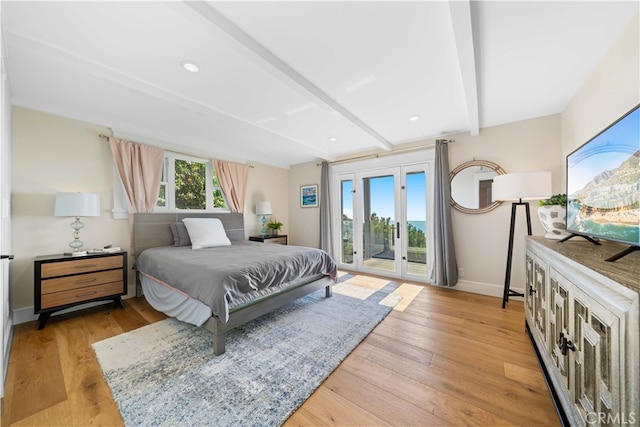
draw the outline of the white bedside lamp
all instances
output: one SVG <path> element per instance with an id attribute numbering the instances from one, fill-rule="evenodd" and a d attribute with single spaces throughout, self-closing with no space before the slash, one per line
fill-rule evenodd
<path id="1" fill-rule="evenodd" d="M 261 234 L 265 237 L 267 231 L 266 226 L 266 216 L 272 215 L 272 207 L 270 202 L 260 202 L 256 204 L 256 216 L 262 216 L 261 222 L 262 224 Z"/>
<path id="2" fill-rule="evenodd" d="M 100 216 L 100 202 L 98 194 L 83 193 L 63 192 L 56 194 L 54 216 L 58 216 L 75 217 L 75 221 L 70 224 L 71 228 L 75 230 L 73 234 L 74 240 L 68 244 L 73 250 L 71 255 L 83 255 L 87 253 L 79 249 L 85 244 L 79 240 L 80 231 L 85 225 L 80 221 L 80 217 L 95 216 Z"/>

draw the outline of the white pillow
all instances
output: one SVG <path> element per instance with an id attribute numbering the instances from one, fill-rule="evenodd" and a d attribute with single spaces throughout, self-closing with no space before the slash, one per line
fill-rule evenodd
<path id="1" fill-rule="evenodd" d="M 222 223 L 218 218 L 185 218 L 182 220 L 186 227 L 192 244 L 192 249 L 194 250 L 211 247 L 232 245 L 227 236 Z"/>

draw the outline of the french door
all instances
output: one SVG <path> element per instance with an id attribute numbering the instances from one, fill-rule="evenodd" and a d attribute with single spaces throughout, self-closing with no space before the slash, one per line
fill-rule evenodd
<path id="1" fill-rule="evenodd" d="M 430 188 L 430 170 L 432 162 L 386 167 L 334 174 L 334 194 L 338 194 L 339 203 L 333 203 L 339 211 L 334 213 L 336 227 L 334 237 L 338 263 L 342 268 L 397 278 L 426 282 L 430 273 L 430 231 L 431 219 L 429 198 L 431 193 Z"/>

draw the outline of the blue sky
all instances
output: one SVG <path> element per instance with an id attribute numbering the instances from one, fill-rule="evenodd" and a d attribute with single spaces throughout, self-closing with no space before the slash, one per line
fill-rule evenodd
<path id="1" fill-rule="evenodd" d="M 640 108 L 636 110 L 594 138 L 587 144 L 579 148 L 568 157 L 568 171 L 567 194 L 570 195 L 583 188 L 593 177 L 606 170 L 615 169 L 635 152 L 640 149 Z"/>
<path id="2" fill-rule="evenodd" d="M 393 205 L 394 183 L 393 175 L 385 177 L 375 177 L 370 179 L 371 185 L 371 202 L 372 212 L 376 212 L 379 217 L 390 217 L 394 219 Z M 426 197 L 426 182 L 422 173 L 411 174 L 411 173 L 407 175 L 407 187 L 408 221 L 425 221 Z M 347 197 L 343 197 L 343 213 L 347 214 L 350 218 L 353 218 L 353 206 L 351 196 L 352 184 L 343 181 L 342 192 Z"/>

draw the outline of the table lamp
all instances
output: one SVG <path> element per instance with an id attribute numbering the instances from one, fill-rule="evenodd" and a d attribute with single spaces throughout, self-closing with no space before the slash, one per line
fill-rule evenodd
<path id="1" fill-rule="evenodd" d="M 71 255 L 76 256 L 81 255 L 85 255 L 87 251 L 80 251 L 80 248 L 85 244 L 79 240 L 80 231 L 85 225 L 80 221 L 80 217 L 95 216 L 100 216 L 100 203 L 99 196 L 96 194 L 74 192 L 61 192 L 56 194 L 54 216 L 58 216 L 75 217 L 75 221 L 72 222 L 70 226 L 74 231 L 73 235 L 74 240 L 68 244 L 72 249 Z"/>

